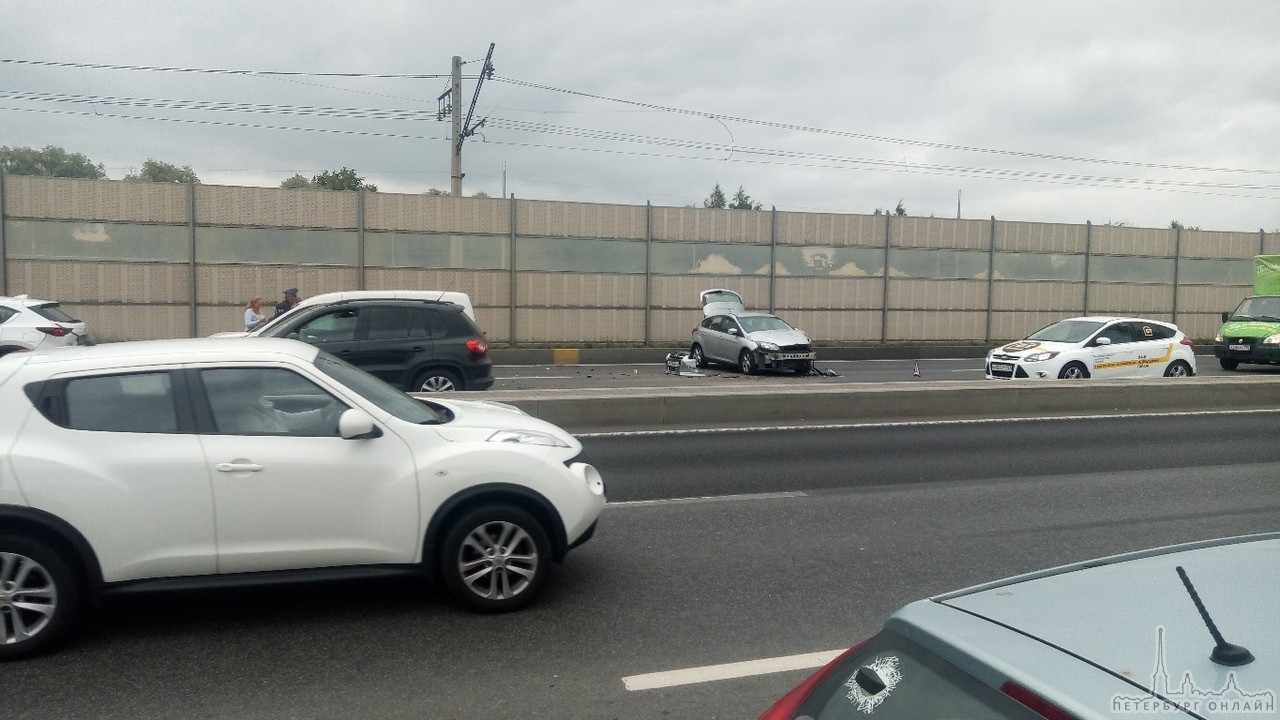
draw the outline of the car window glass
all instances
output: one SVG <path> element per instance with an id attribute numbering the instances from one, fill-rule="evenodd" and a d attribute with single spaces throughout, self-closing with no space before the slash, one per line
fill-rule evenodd
<path id="1" fill-rule="evenodd" d="M 229 434 L 315 436 L 337 436 L 337 417 L 346 406 L 312 381 L 292 371 L 278 368 L 241 367 L 200 370 L 200 377 L 217 432 Z"/>
<path id="2" fill-rule="evenodd" d="M 431 310 L 428 310 L 419 316 L 425 318 L 429 327 L 426 336 L 432 338 L 441 338 L 449 335 L 449 330 L 447 318 L 445 313 Z M 465 334 L 469 334 L 467 329 L 462 327 L 455 327 L 455 334 L 460 335 Z M 462 318 L 461 313 L 457 313 L 457 318 Z"/>
<path id="3" fill-rule="evenodd" d="M 88 377 L 69 380 L 64 388 L 68 428 L 79 430 L 122 432 L 177 432 L 177 424 L 171 378 L 167 371 L 135 374 Z"/>
<path id="4" fill-rule="evenodd" d="M 313 318 L 298 326 L 297 333 L 298 339 L 311 343 L 336 342 L 350 341 L 354 340 L 359 314 L 358 310 L 348 308 L 325 313 Z"/>
<path id="5" fill-rule="evenodd" d="M 1166 326 L 1154 323 L 1134 323 L 1133 331 L 1136 339 L 1140 341 L 1162 340 L 1171 338 L 1176 333 L 1173 329 Z"/>
<path id="6" fill-rule="evenodd" d="M 77 319 L 72 317 L 60 309 L 58 303 L 52 303 L 48 304 L 32 306 L 31 309 L 42 317 L 55 322 L 68 323 L 76 323 L 81 322 Z"/>
<path id="7" fill-rule="evenodd" d="M 6 307 L 0 307 L 0 323 L 6 322 L 15 315 L 16 315 L 16 311 Z"/>
<path id="8" fill-rule="evenodd" d="M 328 353 L 320 352 L 315 361 L 316 367 L 322 372 L 332 377 L 348 389 L 356 393 L 382 410 L 404 421 L 417 424 L 439 424 L 447 421 L 446 416 L 425 403 L 409 396 L 375 377 Z"/>
<path id="9" fill-rule="evenodd" d="M 1115 323 L 1101 330 L 1098 337 L 1105 337 L 1110 339 L 1112 344 L 1130 343 L 1133 339 L 1130 327 L 1128 323 Z"/>
<path id="10" fill-rule="evenodd" d="M 404 338 L 414 336 L 411 330 L 415 313 L 413 308 L 401 307 L 371 307 L 365 309 L 366 321 L 365 337 L 371 340 Z M 422 337 L 425 333 L 425 328 L 420 313 L 416 313 L 418 330 L 417 337 Z"/>
<path id="11" fill-rule="evenodd" d="M 746 332 L 756 332 L 780 330 L 789 330 L 794 329 L 788 324 L 779 318 L 772 316 L 750 316 L 738 318 Z"/>
<path id="12" fill-rule="evenodd" d="M 825 677 L 814 689 L 797 714 L 810 716 L 817 720 L 853 720 L 871 717 L 892 720 L 925 720 L 963 718 L 974 720 L 1038 718 L 1030 709 L 977 680 L 925 648 L 893 632 L 885 631 L 870 640 Z M 854 678 L 862 667 L 869 667 L 884 683 L 887 688 L 877 693 L 867 692 Z"/>

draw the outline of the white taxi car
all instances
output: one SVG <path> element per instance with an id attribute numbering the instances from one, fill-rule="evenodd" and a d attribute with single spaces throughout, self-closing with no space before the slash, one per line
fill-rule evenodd
<path id="1" fill-rule="evenodd" d="M 1061 320 L 1036 331 L 1024 339 L 990 350 L 986 357 L 985 374 L 987 379 L 1060 379 L 1143 377 L 1187 377 L 1196 374 L 1196 362 L 1193 343 L 1172 323 L 1132 317 L 1087 316 Z"/>
<path id="2" fill-rule="evenodd" d="M 537 596 L 551 565 L 592 536 L 605 501 L 603 480 L 591 465 L 574 461 L 583 447 L 570 433 L 508 405 L 480 401 L 416 399 L 315 347 L 295 340 L 247 338 L 126 342 L 0 357 L 0 594 L 0 661 L 44 651 L 68 632 L 88 596 L 123 590 L 230 585 L 277 580 L 365 578 L 390 574 L 420 574 L 441 581 L 458 602 L 480 612 L 514 611 Z"/>

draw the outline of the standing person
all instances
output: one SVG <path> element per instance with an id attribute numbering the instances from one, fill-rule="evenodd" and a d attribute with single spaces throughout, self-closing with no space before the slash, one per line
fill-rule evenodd
<path id="1" fill-rule="evenodd" d="M 282 315 L 292 309 L 301 299 L 298 295 L 298 288 L 289 288 L 284 291 L 284 300 L 275 305 L 275 317 Z"/>
<path id="2" fill-rule="evenodd" d="M 265 322 L 265 315 L 262 310 L 263 298 L 259 296 L 255 296 L 248 301 L 244 315 L 244 321 L 245 331 L 248 332 L 255 330 Z"/>

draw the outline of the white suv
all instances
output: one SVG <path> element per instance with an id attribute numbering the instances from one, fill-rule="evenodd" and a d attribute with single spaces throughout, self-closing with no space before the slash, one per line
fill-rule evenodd
<path id="1" fill-rule="evenodd" d="M 485 613 L 521 608 L 537 595 L 553 562 L 592 536 L 605 500 L 603 480 L 592 466 L 574 461 L 582 446 L 572 435 L 513 407 L 493 402 L 414 399 L 311 345 L 289 339 L 170 339 L 111 344 L 46 353 L 16 353 L 0 358 L 0 607 L 0 661 L 43 651 L 70 630 L 85 597 L 117 590 L 245 583 L 268 579 L 359 577 L 391 572 L 423 574 L 442 581 L 456 601 Z"/>
<path id="2" fill-rule="evenodd" d="M 73 345 L 92 345 L 84 322 L 72 317 L 62 310 L 57 302 L 53 301 L 33 299 L 24 294 L 12 297 L 0 296 L 0 356 L 14 352 L 28 351 Z"/>

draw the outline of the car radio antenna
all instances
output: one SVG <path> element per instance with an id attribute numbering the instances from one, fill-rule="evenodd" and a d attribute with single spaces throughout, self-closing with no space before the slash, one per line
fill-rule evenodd
<path id="1" fill-rule="evenodd" d="M 1253 662 L 1255 658 L 1249 650 L 1243 647 L 1227 642 L 1212 619 L 1182 566 L 1176 566 L 1176 571 L 1212 636 L 1216 644 L 1210 656 L 1211 660 L 1217 664 L 1230 667 L 1245 665 Z"/>

